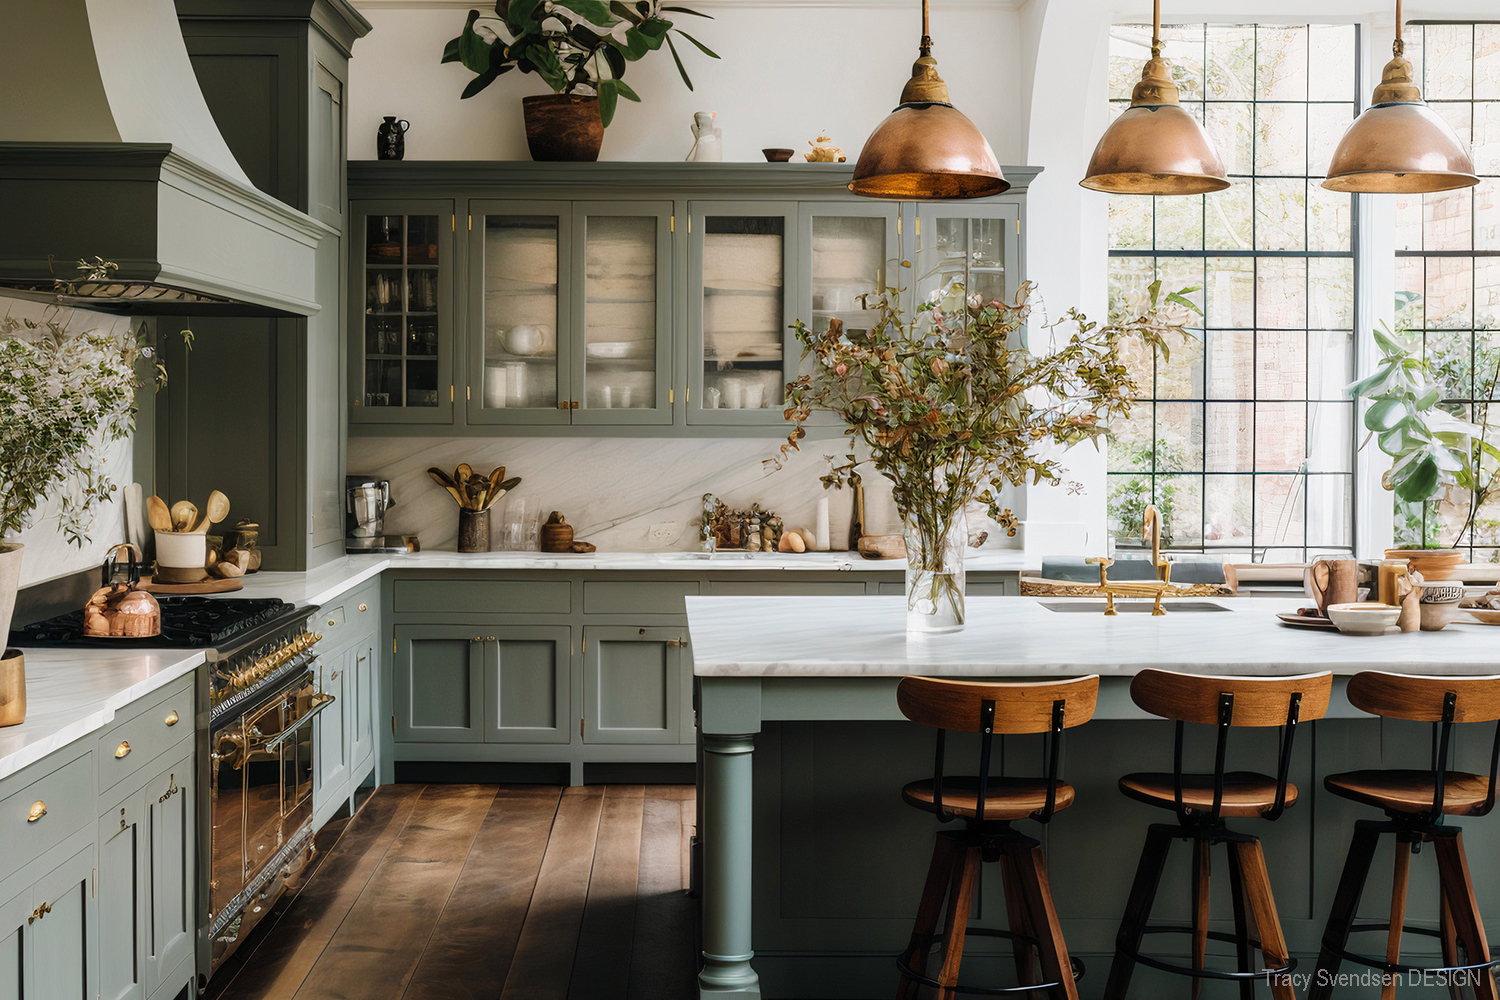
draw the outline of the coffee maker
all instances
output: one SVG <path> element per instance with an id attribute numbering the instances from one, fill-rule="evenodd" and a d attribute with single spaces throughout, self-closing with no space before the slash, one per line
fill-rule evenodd
<path id="1" fill-rule="evenodd" d="M 401 536 L 389 536 L 384 533 L 384 518 L 387 511 L 395 505 L 388 480 L 361 476 L 346 476 L 346 553 L 377 553 L 406 552 L 406 547 Z"/>

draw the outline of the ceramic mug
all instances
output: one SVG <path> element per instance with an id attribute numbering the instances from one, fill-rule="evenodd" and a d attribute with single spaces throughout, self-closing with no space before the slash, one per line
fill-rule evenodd
<path id="1" fill-rule="evenodd" d="M 1352 604 L 1358 602 L 1359 563 L 1354 559 L 1320 559 L 1313 562 L 1308 569 L 1305 581 L 1305 591 L 1315 602 L 1320 613 L 1326 617 L 1328 606 L 1336 604 Z"/>

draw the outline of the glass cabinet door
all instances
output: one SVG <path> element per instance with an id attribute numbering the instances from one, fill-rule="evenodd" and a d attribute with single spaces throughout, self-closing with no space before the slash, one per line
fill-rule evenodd
<path id="1" fill-rule="evenodd" d="M 818 335 L 827 331 L 831 321 L 838 320 L 852 339 L 860 337 L 877 323 L 880 315 L 875 306 L 881 292 L 888 287 L 901 287 L 909 283 L 910 273 L 899 267 L 898 207 L 891 204 L 864 205 L 843 203 L 803 204 L 801 211 L 801 231 L 807 284 L 799 306 L 799 318 Z M 808 359 L 801 359 L 802 370 L 806 370 Z"/>
<path id="2" fill-rule="evenodd" d="M 928 299 L 934 291 L 946 293 L 961 283 L 967 295 L 979 294 L 983 301 L 1011 301 L 1018 287 L 1019 259 L 1019 205 L 1012 203 L 994 203 L 983 205 L 937 204 L 922 206 L 916 213 L 914 266 L 916 277 L 914 284 L 919 302 Z"/>
<path id="3" fill-rule="evenodd" d="M 569 203 L 471 201 L 469 215 L 469 353 L 468 416 L 471 423 L 568 424 L 573 403 L 570 393 L 570 342 L 569 331 L 571 212 Z"/>
<path id="4" fill-rule="evenodd" d="M 668 202 L 574 202 L 573 211 L 574 280 L 570 338 L 573 344 L 573 422 L 596 424 L 668 424 L 672 422 L 671 383 L 671 284 L 672 204 Z"/>
<path id="5" fill-rule="evenodd" d="M 350 352 L 357 361 L 351 368 L 352 419 L 360 422 L 447 423 L 452 421 L 451 283 L 453 215 L 449 202 L 398 203 L 355 203 L 351 211 L 357 235 L 352 269 L 354 317 Z"/>
<path id="6" fill-rule="evenodd" d="M 794 234 L 798 216 L 795 203 L 752 202 L 748 203 L 695 203 L 691 206 L 690 239 L 689 341 L 693 351 L 688 388 L 688 419 L 690 423 L 735 425 L 781 423 L 786 384 L 795 375 L 800 351 L 790 330 L 795 293 L 787 284 L 795 273 Z"/>

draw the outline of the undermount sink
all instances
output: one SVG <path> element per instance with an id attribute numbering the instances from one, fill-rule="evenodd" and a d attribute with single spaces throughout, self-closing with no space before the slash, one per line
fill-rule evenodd
<path id="1" fill-rule="evenodd" d="M 1216 603 L 1207 601 L 1175 600 L 1164 600 L 1161 608 L 1169 614 L 1227 612 L 1232 610 Z M 1063 613 L 1082 613 L 1103 614 L 1105 606 L 1103 600 L 1042 601 L 1040 605 L 1051 611 Z M 1117 598 L 1114 606 L 1119 613 L 1138 613 L 1151 614 L 1155 603 L 1148 599 Z"/>

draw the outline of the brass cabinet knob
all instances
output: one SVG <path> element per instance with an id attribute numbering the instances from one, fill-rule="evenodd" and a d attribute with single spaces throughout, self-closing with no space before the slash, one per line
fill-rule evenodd
<path id="1" fill-rule="evenodd" d="M 362 603 L 358 607 L 359 612 L 365 612 L 368 610 L 368 606 Z"/>
<path id="2" fill-rule="evenodd" d="M 28 823 L 34 823 L 47 814 L 47 807 L 44 801 L 38 800 L 32 804 L 28 816 Z"/>
<path id="3" fill-rule="evenodd" d="M 116 759 L 121 759 L 127 756 L 131 751 L 131 747 L 128 741 L 122 741 L 117 748 L 114 754 Z"/>
<path id="4" fill-rule="evenodd" d="M 180 720 L 179 713 L 174 710 L 165 718 L 165 725 L 169 727 L 177 724 Z"/>

